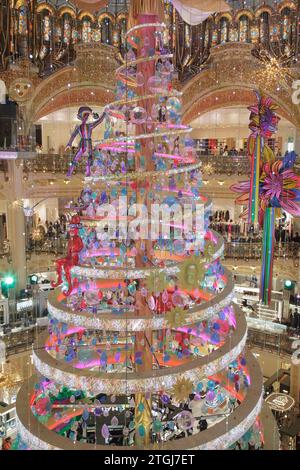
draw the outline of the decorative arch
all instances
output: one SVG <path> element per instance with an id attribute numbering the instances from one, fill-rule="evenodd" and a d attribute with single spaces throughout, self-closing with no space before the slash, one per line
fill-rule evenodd
<path id="1" fill-rule="evenodd" d="M 58 16 L 61 17 L 66 13 L 67 13 L 74 19 L 76 19 L 76 13 L 72 8 L 67 6 L 63 6 L 58 9 Z"/>
<path id="2" fill-rule="evenodd" d="M 83 11 L 78 15 L 78 19 L 81 20 L 85 17 L 91 18 L 89 19 L 93 22 L 95 22 L 95 18 L 93 14 L 87 11 Z"/>
<path id="3" fill-rule="evenodd" d="M 115 16 L 108 12 L 105 12 L 101 14 L 98 17 L 98 22 L 101 22 L 102 20 L 107 18 L 110 19 L 113 25 L 115 24 L 116 20 Z"/>
<path id="4" fill-rule="evenodd" d="M 233 17 L 231 13 L 227 12 L 222 12 L 218 13 L 218 14 L 215 19 L 215 23 L 217 23 L 223 18 L 225 18 L 229 20 L 230 21 L 232 21 Z"/>
<path id="5" fill-rule="evenodd" d="M 53 16 L 55 13 L 55 8 L 51 5 L 48 3 L 44 2 L 38 5 L 36 10 L 38 14 L 44 10 L 48 10 Z"/>
<path id="6" fill-rule="evenodd" d="M 75 86 L 70 90 L 63 89 L 58 91 L 55 96 L 49 97 L 31 117 L 32 124 L 42 117 L 64 108 L 74 107 L 86 105 L 91 106 L 104 106 L 110 102 L 113 98 L 113 92 L 111 91 L 108 93 L 99 86 L 91 85 L 82 86 Z"/>
<path id="7" fill-rule="evenodd" d="M 188 123 L 196 117 L 198 113 L 206 109 L 214 109 L 221 104 L 229 106 L 232 104 L 247 106 L 253 103 L 255 99 L 253 90 L 260 89 L 262 93 L 269 95 L 280 108 L 283 116 L 297 127 L 300 127 L 300 107 L 294 104 L 293 105 L 291 89 L 287 87 L 278 87 L 276 80 L 271 83 L 266 83 L 261 73 L 262 69 L 262 63 L 252 55 L 252 51 L 253 45 L 249 43 L 228 43 L 211 51 L 211 60 L 215 64 L 215 68 L 208 68 L 203 70 L 188 82 L 181 89 L 183 96 L 183 108 L 184 122 Z"/>
<path id="8" fill-rule="evenodd" d="M 295 11 L 296 10 L 296 6 L 294 2 L 287 0 L 285 0 L 278 5 L 278 10 L 280 14 L 284 8 L 288 8 L 293 11 Z"/>
<path id="9" fill-rule="evenodd" d="M 258 7 L 258 8 L 255 12 L 255 17 L 258 18 L 259 18 L 260 15 L 265 12 L 269 14 L 272 17 L 275 13 L 274 9 L 269 6 L 265 5 Z"/>
<path id="10" fill-rule="evenodd" d="M 17 0 L 16 5 L 15 3 L 15 8 L 17 11 L 20 7 L 24 6 L 27 6 L 27 4 L 26 0 Z"/>
<path id="11" fill-rule="evenodd" d="M 247 9 L 243 9 L 238 11 L 234 19 L 237 21 L 239 20 L 241 16 L 245 16 L 244 15 L 248 17 L 251 22 L 255 17 L 254 13 L 251 11 Z"/>
<path id="12" fill-rule="evenodd" d="M 217 89 L 210 91 L 197 99 L 185 112 L 183 116 L 183 122 L 188 124 L 202 114 L 206 112 L 221 108 L 233 106 L 243 106 L 246 108 L 255 102 L 256 97 L 252 87 L 241 87 L 229 86 L 225 89 L 219 90 Z M 290 110 L 278 101 L 278 97 L 271 96 L 278 106 L 278 114 L 286 119 L 293 124 L 297 125 L 293 111 Z"/>

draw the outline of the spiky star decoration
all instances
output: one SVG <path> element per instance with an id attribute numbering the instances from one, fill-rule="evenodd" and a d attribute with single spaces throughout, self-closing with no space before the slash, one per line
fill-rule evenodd
<path id="1" fill-rule="evenodd" d="M 171 394 L 172 394 L 176 401 L 181 402 L 186 401 L 189 397 L 189 396 L 193 391 L 193 387 L 194 389 L 193 383 L 190 379 L 182 378 L 178 378 L 176 382 L 171 390 Z"/>
<path id="2" fill-rule="evenodd" d="M 168 287 L 169 283 L 164 272 L 151 272 L 151 273 L 145 280 L 145 284 L 149 292 L 161 292 L 165 290 Z"/>
<path id="3" fill-rule="evenodd" d="M 280 85 L 286 89 L 290 89 L 291 83 L 295 78 L 292 72 L 292 66 L 296 57 L 295 51 L 286 46 L 282 52 L 275 55 L 271 50 L 267 50 L 262 45 L 258 45 L 251 53 L 263 63 L 263 70 L 259 69 L 259 79 L 263 85 L 269 88 Z"/>
<path id="4" fill-rule="evenodd" d="M 186 311 L 182 309 L 177 307 L 178 308 L 173 309 L 166 314 L 166 319 L 169 327 L 174 328 L 185 325 L 186 313 Z"/>
<path id="5" fill-rule="evenodd" d="M 180 288 L 185 289 L 194 289 L 198 287 L 200 282 L 204 280 L 205 273 L 204 264 L 200 263 L 200 259 L 196 255 L 192 255 L 183 262 L 180 266 L 180 271 L 177 275 L 178 281 Z"/>

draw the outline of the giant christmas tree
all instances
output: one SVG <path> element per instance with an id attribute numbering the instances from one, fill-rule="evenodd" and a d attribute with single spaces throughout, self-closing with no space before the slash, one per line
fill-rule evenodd
<path id="1" fill-rule="evenodd" d="M 50 296 L 48 306 L 50 323 L 48 334 L 38 338 L 33 354 L 37 373 L 20 390 L 17 401 L 18 435 L 15 447 L 35 449 L 105 449 L 112 443 L 117 448 L 208 449 L 224 449 L 234 446 L 259 448 L 264 438 L 258 417 L 262 401 L 262 378 L 258 364 L 251 354 L 244 351 L 247 332 L 246 321 L 240 309 L 232 303 L 233 285 L 230 273 L 222 267 L 223 239 L 207 227 L 212 202 L 200 193 L 201 179 L 200 166 L 193 149 L 193 142 L 188 136 L 191 129 L 181 123 L 181 96 L 172 86 L 173 71 L 172 56 L 163 46 L 164 28 L 158 21 L 158 16 L 140 13 L 136 15 L 137 23 L 127 32 L 127 52 L 124 63 L 117 71 L 116 100 L 105 109 L 105 129 L 103 142 L 93 143 L 93 165 L 89 154 L 89 175 L 76 205 L 71 208 L 70 239 L 67 256 L 58 262 L 58 286 Z M 87 108 L 79 114 L 91 119 L 91 111 Z"/>

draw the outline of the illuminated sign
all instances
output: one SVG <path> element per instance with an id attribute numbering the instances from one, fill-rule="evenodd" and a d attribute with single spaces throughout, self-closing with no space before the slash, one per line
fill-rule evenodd
<path id="1" fill-rule="evenodd" d="M 289 410 L 294 406 L 295 402 L 295 400 L 289 395 L 288 395 L 281 393 L 271 393 L 265 400 L 265 401 L 270 407 L 272 409 L 276 411 L 285 412 Z"/>

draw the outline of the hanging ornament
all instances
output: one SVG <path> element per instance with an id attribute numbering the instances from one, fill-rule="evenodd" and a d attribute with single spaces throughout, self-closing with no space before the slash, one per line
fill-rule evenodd
<path id="1" fill-rule="evenodd" d="M 101 432 L 102 436 L 104 439 L 108 439 L 110 435 L 109 429 L 107 425 L 105 424 L 104 424 L 101 429 Z"/>
<path id="2" fill-rule="evenodd" d="M 194 424 L 195 420 L 193 417 L 192 413 L 186 410 L 180 412 L 176 419 L 176 423 L 179 429 L 185 431 L 192 428 Z"/>
<path id="3" fill-rule="evenodd" d="M 171 393 L 178 402 L 182 402 L 187 400 L 192 392 L 193 390 L 193 382 L 188 379 L 182 378 L 178 378 L 171 391 Z"/>
<path id="4" fill-rule="evenodd" d="M 204 279 L 205 275 L 205 270 L 204 265 L 200 262 L 199 258 L 194 255 L 185 260 L 180 266 L 180 271 L 177 275 L 179 286 L 183 289 L 193 289 L 197 288 L 198 284 Z"/>
<path id="5" fill-rule="evenodd" d="M 141 124 L 145 123 L 147 118 L 147 114 L 146 110 L 142 107 L 141 106 L 137 106 L 132 110 L 131 115 L 131 119 L 132 123 L 137 124 Z"/>
<path id="6" fill-rule="evenodd" d="M 136 82 L 138 87 L 142 87 L 144 84 L 144 76 L 142 72 L 138 72 L 136 76 Z"/>
<path id="7" fill-rule="evenodd" d="M 156 306 L 155 300 L 153 296 L 150 296 L 148 300 L 148 305 L 151 311 L 152 309 L 152 311 L 155 310 Z"/>
<path id="8" fill-rule="evenodd" d="M 169 298 L 169 296 L 167 290 L 165 289 L 162 294 L 162 300 L 163 304 L 166 304 L 168 302 Z"/>
<path id="9" fill-rule="evenodd" d="M 118 426 L 119 422 L 118 418 L 115 416 L 113 416 L 111 420 L 111 425 L 114 426 Z"/>

